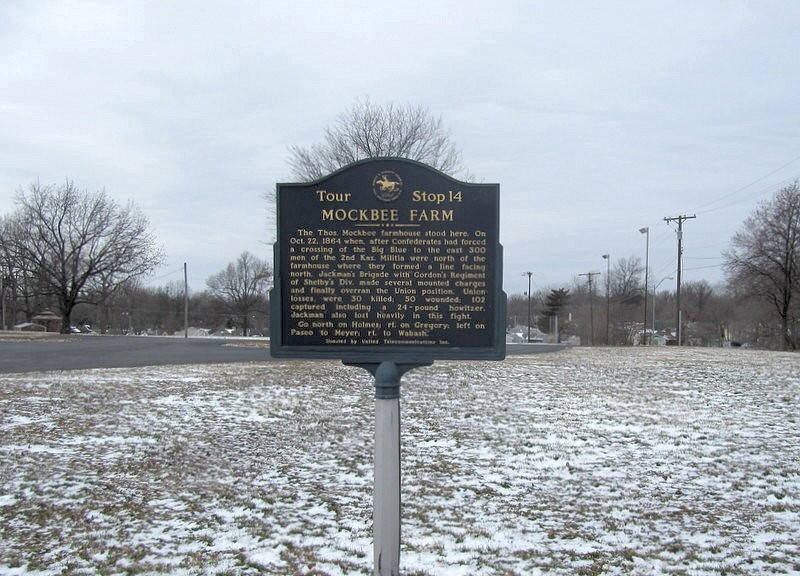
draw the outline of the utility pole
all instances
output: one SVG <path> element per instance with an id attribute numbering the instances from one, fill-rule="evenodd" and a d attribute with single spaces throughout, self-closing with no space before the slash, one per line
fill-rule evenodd
<path id="1" fill-rule="evenodd" d="M 579 276 L 586 276 L 588 282 L 590 301 L 590 330 L 588 346 L 593 346 L 594 321 L 593 310 L 593 277 L 599 275 L 599 272 L 591 272 L 587 273 L 579 274 Z"/>
<path id="2" fill-rule="evenodd" d="M 529 272 L 525 272 L 528 278 L 527 306 L 527 342 L 530 343 L 531 341 L 531 282 L 532 272 L 528 271 Z"/>
<path id="3" fill-rule="evenodd" d="M 649 227 L 644 227 L 639 229 L 639 233 L 646 234 L 646 254 L 645 271 L 644 294 L 644 317 L 642 338 L 640 345 L 648 345 L 647 328 L 648 289 L 649 283 L 648 273 L 649 269 Z"/>
<path id="4" fill-rule="evenodd" d="M 606 329 L 605 342 L 607 346 L 610 345 L 610 334 L 609 330 L 610 324 L 610 264 L 611 260 L 610 258 L 610 254 L 605 254 L 601 257 L 607 261 L 606 291 Z"/>
<path id="5" fill-rule="evenodd" d="M 187 263 L 184 263 L 183 267 L 184 269 L 184 338 L 188 340 L 188 282 Z"/>
<path id="6" fill-rule="evenodd" d="M 696 215 L 687 216 L 687 214 L 675 217 L 665 217 L 664 220 L 668 224 L 676 220 L 678 224 L 677 233 L 677 262 L 676 314 L 677 336 L 677 345 L 682 346 L 682 324 L 681 299 L 682 256 L 683 254 L 682 245 L 682 225 L 685 220 L 696 218 Z"/>

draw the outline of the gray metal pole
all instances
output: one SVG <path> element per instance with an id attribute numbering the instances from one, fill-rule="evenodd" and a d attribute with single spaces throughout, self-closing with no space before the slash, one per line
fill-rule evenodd
<path id="1" fill-rule="evenodd" d="M 677 327 L 676 331 L 677 339 L 677 346 L 682 346 L 682 329 L 681 324 L 682 320 L 681 309 L 681 286 L 682 264 L 682 219 L 678 219 L 678 252 L 677 275 L 676 302 L 676 321 Z"/>
<path id="2" fill-rule="evenodd" d="M 187 263 L 184 263 L 184 338 L 188 340 L 188 282 Z"/>
<path id="3" fill-rule="evenodd" d="M 373 518 L 374 524 L 374 575 L 379 576 L 399 575 L 400 541 L 400 420 L 399 398 L 392 399 L 376 399 L 375 414 L 375 435 L 374 504 Z"/>
<path id="4" fill-rule="evenodd" d="M 399 390 L 402 373 L 394 362 L 381 362 L 375 370 L 375 419 L 373 523 L 374 537 L 374 576 L 395 576 L 399 574 L 401 508 L 400 491 L 400 419 Z"/>
<path id="5" fill-rule="evenodd" d="M 556 344 L 560 342 L 559 330 L 558 321 L 558 315 L 557 313 L 554 317 L 554 326 L 555 342 Z"/>
<path id="6" fill-rule="evenodd" d="M 344 361 L 345 365 L 351 365 L 366 369 L 374 376 L 375 394 L 374 498 L 373 522 L 374 542 L 374 576 L 399 576 L 401 512 L 400 427 L 400 381 L 403 374 L 412 369 L 423 366 L 429 366 L 431 362 L 399 364 L 389 361 L 377 363 Z"/>
<path id="7" fill-rule="evenodd" d="M 645 271 L 644 294 L 644 308 L 643 329 L 641 345 L 648 345 L 647 336 L 648 335 L 647 328 L 647 322 L 648 316 L 647 312 L 648 304 L 648 284 L 649 280 L 648 276 L 649 266 L 649 227 L 639 229 L 639 233 L 646 233 L 646 254 Z"/>
<path id="8" fill-rule="evenodd" d="M 531 284 L 532 272 L 528 271 L 526 273 L 528 277 L 528 284 L 527 303 L 528 307 L 527 314 L 527 342 L 530 343 L 531 341 Z"/>
<path id="9" fill-rule="evenodd" d="M 654 286 L 653 294 L 652 317 L 652 329 L 653 337 L 655 334 L 656 311 L 656 294 L 657 286 Z M 652 337 L 650 342 L 652 345 Z"/>
<path id="10" fill-rule="evenodd" d="M 607 267 L 606 290 L 606 331 L 605 342 L 607 346 L 610 345 L 610 254 L 604 254 L 602 257 L 607 260 Z"/>

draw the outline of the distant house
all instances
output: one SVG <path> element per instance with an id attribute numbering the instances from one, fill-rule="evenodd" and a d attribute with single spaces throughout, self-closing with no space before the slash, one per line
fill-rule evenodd
<path id="1" fill-rule="evenodd" d="M 45 310 L 40 313 L 32 317 L 34 323 L 44 326 L 46 332 L 60 332 L 62 323 L 62 317 L 49 310 Z"/>

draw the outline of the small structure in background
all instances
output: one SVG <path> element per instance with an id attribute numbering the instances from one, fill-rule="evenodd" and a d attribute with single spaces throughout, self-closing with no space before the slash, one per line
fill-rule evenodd
<path id="1" fill-rule="evenodd" d="M 14 325 L 14 331 L 33 332 L 46 332 L 46 327 L 42 325 L 29 322 L 25 322 Z"/>
<path id="2" fill-rule="evenodd" d="M 44 326 L 44 331 L 49 332 L 61 332 L 62 318 L 50 310 L 45 310 L 32 317 L 33 323 Z"/>
<path id="3" fill-rule="evenodd" d="M 549 335 L 542 332 L 537 328 L 532 326 L 530 327 L 521 325 L 517 325 L 508 330 L 506 336 L 506 342 L 511 343 L 523 343 L 527 341 L 529 336 L 531 342 L 539 343 L 544 342 L 549 342 L 551 339 Z"/>

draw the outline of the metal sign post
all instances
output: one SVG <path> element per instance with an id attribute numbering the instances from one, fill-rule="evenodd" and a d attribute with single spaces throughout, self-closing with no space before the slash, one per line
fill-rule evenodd
<path id="1" fill-rule="evenodd" d="M 401 481 L 400 458 L 400 379 L 405 372 L 418 367 L 431 365 L 433 363 L 402 364 L 387 361 L 379 363 L 344 363 L 368 370 L 375 377 L 375 433 L 374 456 L 373 545 L 374 571 L 375 576 L 395 576 L 399 574 L 401 511 L 401 502 L 400 489 Z"/>

